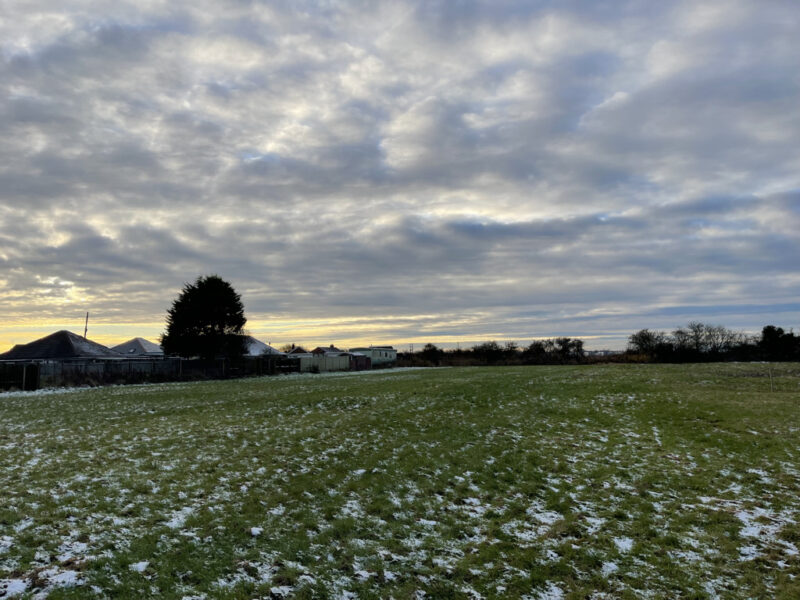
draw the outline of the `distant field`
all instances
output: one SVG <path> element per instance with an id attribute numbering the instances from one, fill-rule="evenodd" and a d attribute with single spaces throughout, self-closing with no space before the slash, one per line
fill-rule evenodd
<path id="1" fill-rule="evenodd" d="M 99 598 L 329 598 L 800 598 L 800 364 L 669 365 L 628 365 L 410 370 L 336 376 L 295 376 L 218 382 L 117 387 L 49 394 L 0 394 L 0 597 Z"/>

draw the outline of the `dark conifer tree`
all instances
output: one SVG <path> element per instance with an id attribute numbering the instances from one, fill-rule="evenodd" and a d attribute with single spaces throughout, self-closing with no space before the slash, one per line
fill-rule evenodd
<path id="1" fill-rule="evenodd" d="M 166 354 L 175 354 L 186 357 L 198 356 L 205 359 L 220 357 L 239 359 L 246 351 L 244 328 L 246 321 L 240 296 L 229 283 L 215 274 L 199 278 L 193 283 L 187 283 L 167 313 L 167 328 L 161 339 L 161 344 Z"/>

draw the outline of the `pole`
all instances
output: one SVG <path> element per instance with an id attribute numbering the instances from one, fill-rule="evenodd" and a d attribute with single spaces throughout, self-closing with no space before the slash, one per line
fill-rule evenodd
<path id="1" fill-rule="evenodd" d="M 86 339 L 87 338 L 88 326 L 89 312 L 86 313 L 85 322 L 84 339 Z"/>

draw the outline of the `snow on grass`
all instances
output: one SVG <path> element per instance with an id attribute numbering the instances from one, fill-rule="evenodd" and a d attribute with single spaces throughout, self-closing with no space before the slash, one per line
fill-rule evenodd
<path id="1" fill-rule="evenodd" d="M 106 596 L 193 598 L 323 596 L 327 597 L 716 597 L 798 597 L 800 528 L 798 515 L 800 422 L 796 409 L 797 365 L 774 367 L 774 391 L 764 390 L 751 365 L 641 366 L 388 371 L 330 376 L 308 375 L 235 381 L 104 388 L 58 394 L 0 395 L 0 589 L 0 596 L 64 593 Z"/>
<path id="2" fill-rule="evenodd" d="M 555 582 L 549 582 L 544 590 L 538 591 L 534 597 L 537 600 L 562 600 L 565 596 L 564 591 Z"/>
<path id="3" fill-rule="evenodd" d="M 191 507 L 185 507 L 172 513 L 164 525 L 171 529 L 183 528 L 188 517 L 192 514 L 193 510 Z M 157 493 L 157 488 L 154 488 L 154 493 Z"/>
<path id="4" fill-rule="evenodd" d="M 20 595 L 26 591 L 28 587 L 28 584 L 26 580 L 18 579 L 0 579 L 0 597 L 4 597 L 9 598 Z"/>
<path id="5" fill-rule="evenodd" d="M 138 573 L 142 573 L 146 570 L 149 565 L 149 561 L 140 561 L 130 565 L 130 569 Z"/>
<path id="6" fill-rule="evenodd" d="M 633 547 L 633 540 L 628 537 L 618 537 L 613 539 L 613 541 L 618 550 L 622 553 L 626 553 L 631 551 Z"/>
<path id="7" fill-rule="evenodd" d="M 601 571 L 604 577 L 608 577 L 614 573 L 616 573 L 619 569 L 618 565 L 613 562 L 609 561 L 607 562 L 603 562 L 602 566 Z"/>

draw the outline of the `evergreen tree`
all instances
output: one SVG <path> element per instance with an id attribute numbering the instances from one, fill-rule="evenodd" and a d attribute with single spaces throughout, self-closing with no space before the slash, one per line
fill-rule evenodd
<path id="1" fill-rule="evenodd" d="M 215 274 L 199 278 L 193 283 L 184 285 L 183 290 L 168 311 L 166 332 L 161 336 L 161 344 L 166 354 L 175 354 L 186 357 L 199 356 L 205 359 L 210 359 L 218 357 L 239 358 L 246 352 L 244 329 L 246 320 L 241 299 L 230 284 Z"/>

